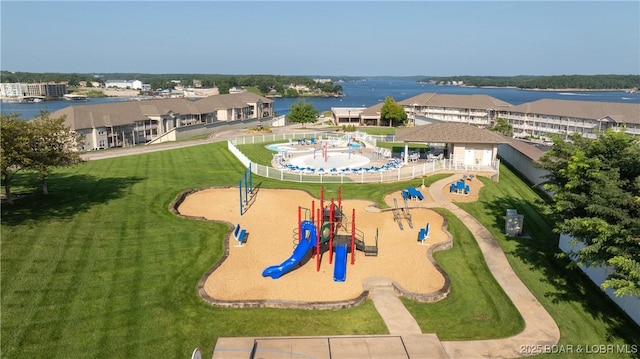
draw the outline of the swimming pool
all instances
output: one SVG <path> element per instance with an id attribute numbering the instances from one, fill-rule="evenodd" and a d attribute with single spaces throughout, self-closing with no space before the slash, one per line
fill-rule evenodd
<path id="1" fill-rule="evenodd" d="M 279 144 L 272 144 L 265 146 L 268 149 L 272 151 L 278 152 L 285 151 L 295 151 L 299 149 L 293 147 L 288 144 L 290 143 L 281 143 Z"/>
<path id="2" fill-rule="evenodd" d="M 312 151 L 312 148 L 308 147 L 293 147 L 291 143 L 279 143 L 277 144 L 270 144 L 264 147 L 270 150 L 276 152 L 288 151 L 290 152 L 294 151 L 301 152 L 305 152 Z M 328 142 L 329 149 L 334 148 L 343 148 L 360 149 L 364 147 L 358 142 L 350 142 L 343 140 L 338 141 L 332 140 Z M 319 145 L 320 143 L 316 144 Z"/>
<path id="3" fill-rule="evenodd" d="M 318 169 L 322 168 L 326 171 L 332 169 L 357 168 L 365 166 L 370 163 L 370 159 L 362 155 L 355 154 L 328 152 L 326 159 L 319 155 L 316 156 L 312 155 L 304 155 L 295 157 L 290 160 L 290 164 L 300 167 Z"/>

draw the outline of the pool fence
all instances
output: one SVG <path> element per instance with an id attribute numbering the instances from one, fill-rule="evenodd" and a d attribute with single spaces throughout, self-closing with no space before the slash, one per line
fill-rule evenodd
<path id="1" fill-rule="evenodd" d="M 350 140 L 363 143 L 365 147 L 377 149 L 377 141 L 394 142 L 394 136 L 375 136 L 360 132 L 342 133 L 314 131 L 310 132 L 279 134 L 262 134 L 251 136 L 237 137 L 228 141 L 228 150 L 247 168 L 251 167 L 253 174 L 282 181 L 317 183 L 379 183 L 404 181 L 418 178 L 440 172 L 451 173 L 469 173 L 484 174 L 497 181 L 499 172 L 499 159 L 492 161 L 490 165 L 472 164 L 464 164 L 464 157 L 413 161 L 394 169 L 382 171 L 362 171 L 358 173 L 310 173 L 303 171 L 294 171 L 284 168 L 277 168 L 252 162 L 237 146 L 247 144 L 255 144 L 280 141 L 288 143 L 301 139 L 334 140 L 346 141 Z"/>

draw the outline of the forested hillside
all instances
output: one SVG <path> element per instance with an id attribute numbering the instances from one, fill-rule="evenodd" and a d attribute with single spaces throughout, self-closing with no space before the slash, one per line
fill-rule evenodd
<path id="1" fill-rule="evenodd" d="M 640 88 L 640 75 L 560 75 L 556 76 L 463 76 L 441 77 L 426 77 L 420 80 L 420 82 L 442 83 L 457 82 L 461 82 L 467 86 L 490 87 L 514 87 L 526 89 L 560 89 L 609 90 L 636 89 Z"/>

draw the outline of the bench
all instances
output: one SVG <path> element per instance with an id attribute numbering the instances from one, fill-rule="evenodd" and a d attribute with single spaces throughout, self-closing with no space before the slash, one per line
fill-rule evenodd
<path id="1" fill-rule="evenodd" d="M 425 228 L 420 228 L 418 235 L 418 241 L 422 242 L 424 241 L 426 237 L 425 236 Z"/>
<path id="2" fill-rule="evenodd" d="M 246 240 L 246 234 L 247 234 L 245 229 L 241 229 L 239 224 L 237 224 L 233 232 L 234 237 L 238 242 L 241 246 Z"/>
<path id="3" fill-rule="evenodd" d="M 418 241 L 422 243 L 423 244 L 425 244 L 426 239 L 430 238 L 429 237 L 430 225 L 430 223 L 427 223 L 425 227 L 420 229 L 418 236 Z"/>
<path id="4" fill-rule="evenodd" d="M 420 200 L 420 201 L 424 200 L 424 196 L 423 195 L 417 188 L 409 187 L 407 190 L 409 197 L 412 199 Z"/>

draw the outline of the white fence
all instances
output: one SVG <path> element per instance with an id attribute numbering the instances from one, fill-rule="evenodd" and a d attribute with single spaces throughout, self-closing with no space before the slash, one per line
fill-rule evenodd
<path id="1" fill-rule="evenodd" d="M 276 168 L 253 163 L 235 145 L 262 143 L 266 142 L 295 140 L 303 138 L 322 138 L 329 139 L 347 136 L 362 142 L 374 148 L 379 138 L 359 132 L 349 133 L 347 135 L 328 132 L 313 132 L 308 133 L 282 134 L 266 134 L 251 136 L 239 137 L 228 141 L 228 148 L 244 166 L 251 169 L 254 174 L 264 177 L 283 181 L 317 183 L 378 183 L 404 181 L 422 177 L 438 172 L 484 172 L 497 175 L 499 170 L 499 160 L 493 161 L 491 165 L 466 165 L 459 160 L 447 159 L 432 161 L 412 162 L 394 170 L 364 172 L 356 174 L 344 174 L 340 173 L 332 174 L 309 174 L 294 172 L 287 169 Z"/>

